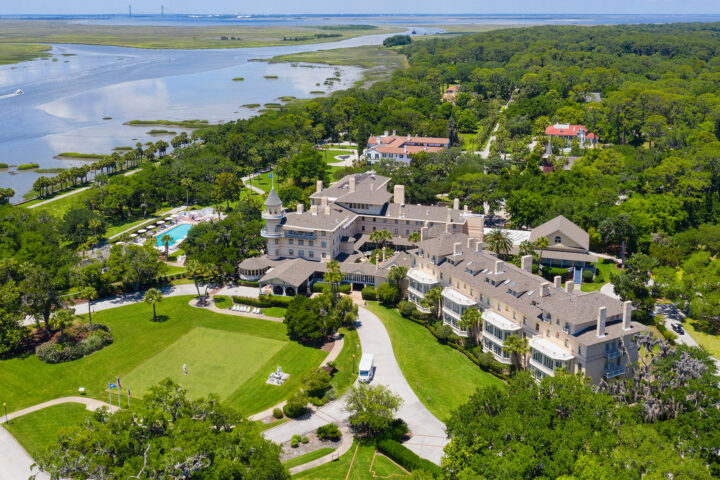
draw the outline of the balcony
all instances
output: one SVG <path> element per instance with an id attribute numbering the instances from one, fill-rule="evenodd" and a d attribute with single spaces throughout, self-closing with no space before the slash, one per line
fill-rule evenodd
<path id="1" fill-rule="evenodd" d="M 306 239 L 315 239 L 316 237 L 315 233 L 313 232 L 301 232 L 287 231 L 287 230 L 283 232 L 283 236 L 287 238 Z"/>
<path id="2" fill-rule="evenodd" d="M 620 365 L 622 366 L 618 366 L 611 368 L 609 368 L 603 371 L 603 377 L 607 379 L 613 378 L 621 375 L 625 373 L 626 369 L 625 370 L 625 366 Z"/>
<path id="3" fill-rule="evenodd" d="M 284 218 L 285 216 L 284 212 L 282 212 L 278 214 L 272 214 L 265 211 L 264 210 L 261 214 L 261 218 L 267 220 L 278 220 Z"/>
<path id="4" fill-rule="evenodd" d="M 261 236 L 264 238 L 278 238 L 283 236 L 282 232 L 280 231 L 270 231 L 266 228 L 262 228 L 264 229 L 261 229 Z"/>
<path id="5" fill-rule="evenodd" d="M 618 349 L 613 349 L 615 350 L 605 351 L 605 357 L 610 360 L 613 359 L 620 358 L 623 354 L 622 350 Z"/>

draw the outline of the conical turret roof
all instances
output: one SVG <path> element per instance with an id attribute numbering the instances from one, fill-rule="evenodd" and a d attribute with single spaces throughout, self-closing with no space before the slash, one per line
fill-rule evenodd
<path id="1" fill-rule="evenodd" d="M 273 187 L 269 193 L 267 198 L 264 203 L 265 206 L 268 207 L 282 206 L 282 202 L 279 196 Z"/>

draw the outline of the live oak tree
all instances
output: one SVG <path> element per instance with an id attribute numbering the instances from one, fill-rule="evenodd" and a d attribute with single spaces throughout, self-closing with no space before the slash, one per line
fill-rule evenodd
<path id="1" fill-rule="evenodd" d="M 54 479 L 64 478 L 77 479 L 99 478 L 114 479 L 150 479 L 169 478 L 235 480 L 289 480 L 289 474 L 279 461 L 280 447 L 263 438 L 253 423 L 214 396 L 193 400 L 189 399 L 183 389 L 168 379 L 153 388 L 131 409 L 123 409 L 113 414 L 104 409 L 99 410 L 81 424 L 62 429 L 57 442 L 38 461 L 38 466 Z"/>
<path id="2" fill-rule="evenodd" d="M 350 388 L 345 398 L 346 410 L 350 413 L 349 422 L 356 434 L 374 437 L 381 433 L 391 425 L 397 411 L 402 404 L 402 399 L 383 385 L 369 385 L 360 383 Z"/>
<path id="3" fill-rule="evenodd" d="M 236 174 L 232 173 L 219 173 L 215 180 L 215 188 L 213 192 L 214 197 L 219 201 L 226 200 L 226 210 L 229 209 L 229 201 L 238 198 L 243 185 L 243 184 Z"/>

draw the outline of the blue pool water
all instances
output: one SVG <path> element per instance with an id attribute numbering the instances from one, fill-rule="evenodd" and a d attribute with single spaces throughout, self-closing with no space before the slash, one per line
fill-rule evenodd
<path id="1" fill-rule="evenodd" d="M 156 236 L 158 246 L 165 246 L 161 239 L 165 235 L 170 235 L 174 240 L 168 244 L 172 246 L 183 241 L 186 237 L 192 226 L 191 224 L 184 223 L 178 225 L 167 231 L 163 233 Z"/>

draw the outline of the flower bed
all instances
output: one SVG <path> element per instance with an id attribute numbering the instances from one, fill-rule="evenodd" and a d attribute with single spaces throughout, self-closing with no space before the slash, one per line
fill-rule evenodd
<path id="1" fill-rule="evenodd" d="M 40 345 L 36 349 L 36 354 L 41 361 L 52 364 L 61 363 L 78 359 L 90 354 L 105 347 L 113 342 L 113 338 L 107 326 L 98 324 L 94 325 L 92 332 L 88 324 L 81 324 L 69 328 L 64 334 L 56 333 L 51 340 Z"/>

